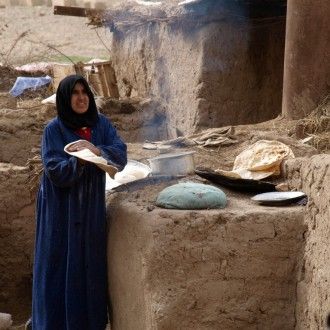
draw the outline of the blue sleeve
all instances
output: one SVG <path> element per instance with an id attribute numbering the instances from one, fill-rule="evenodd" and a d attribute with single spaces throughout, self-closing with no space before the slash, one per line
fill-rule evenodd
<path id="1" fill-rule="evenodd" d="M 117 134 L 116 130 L 110 122 L 109 120 L 104 117 L 103 123 L 104 127 L 104 140 L 103 138 L 104 144 L 96 146 L 101 150 L 101 156 L 107 160 L 108 164 L 113 165 L 120 171 L 124 168 L 127 163 L 127 147 L 126 145 Z"/>
<path id="2" fill-rule="evenodd" d="M 60 129 L 54 125 L 52 125 L 45 128 L 42 140 L 42 157 L 44 169 L 46 175 L 51 181 L 55 185 L 61 187 L 68 187 L 73 185 L 79 178 L 83 172 L 84 166 L 79 163 L 76 157 L 71 156 L 64 152 L 64 144 L 63 139 L 61 135 Z"/>

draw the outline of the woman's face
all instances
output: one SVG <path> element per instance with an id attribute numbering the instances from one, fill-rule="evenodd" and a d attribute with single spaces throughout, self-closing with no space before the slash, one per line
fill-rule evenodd
<path id="1" fill-rule="evenodd" d="M 77 82 L 74 87 L 72 92 L 71 99 L 71 106 L 74 112 L 78 114 L 82 114 L 86 112 L 87 112 L 89 105 L 89 98 L 86 90 L 83 84 L 79 82 Z"/>

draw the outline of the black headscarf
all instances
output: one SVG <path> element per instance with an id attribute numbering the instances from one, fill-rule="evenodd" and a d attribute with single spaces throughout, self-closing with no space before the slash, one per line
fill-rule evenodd
<path id="1" fill-rule="evenodd" d="M 76 130 L 82 127 L 92 127 L 97 123 L 98 119 L 98 113 L 95 101 L 94 96 L 87 82 L 83 76 L 79 75 L 69 75 L 62 80 L 59 85 L 57 89 L 56 96 L 56 104 L 58 116 L 65 126 L 74 130 Z M 89 99 L 89 106 L 87 112 L 80 114 L 74 112 L 71 106 L 71 100 L 72 92 L 74 87 L 77 82 L 79 82 L 83 84 L 87 92 Z"/>

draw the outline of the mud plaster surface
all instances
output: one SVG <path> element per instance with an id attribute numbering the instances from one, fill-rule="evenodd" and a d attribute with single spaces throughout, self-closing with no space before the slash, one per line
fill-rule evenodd
<path id="1" fill-rule="evenodd" d="M 302 158 L 292 163 L 288 162 L 288 177 L 291 187 L 295 187 L 304 191 L 309 195 L 309 201 L 305 214 L 304 221 L 307 229 L 304 235 L 305 243 L 303 257 L 300 262 L 297 287 L 297 302 L 296 311 L 297 325 L 296 329 L 323 329 L 326 325 L 325 321 L 330 309 L 329 289 L 330 275 L 330 267 L 328 262 L 330 253 L 328 241 L 330 233 L 330 155 L 317 155 L 307 159 Z"/>
<path id="2" fill-rule="evenodd" d="M 109 209 L 108 213 L 111 220 L 109 239 L 109 266 L 110 292 L 114 308 L 114 329 L 121 329 L 221 329 L 293 329 L 294 325 L 295 287 L 298 256 L 303 242 L 302 235 L 304 231 L 302 207 L 286 207 L 282 208 L 257 206 L 250 201 L 249 195 L 231 192 L 224 189 L 228 197 L 228 206 L 222 210 L 186 211 L 167 210 L 156 207 L 154 203 L 158 193 L 167 185 L 176 183 L 172 182 L 146 188 L 137 192 L 114 194 L 108 196 Z M 199 180 L 195 176 L 188 180 Z"/>
<path id="3" fill-rule="evenodd" d="M 0 266 L 1 270 L 0 279 L 0 310 L 3 312 L 11 313 L 15 322 L 20 322 L 26 320 L 30 313 L 31 297 L 32 265 L 33 248 L 35 224 L 34 219 L 34 197 L 30 192 L 26 184 L 28 176 L 28 169 L 24 167 L 18 166 L 11 164 L 0 163 L 0 236 Z"/>

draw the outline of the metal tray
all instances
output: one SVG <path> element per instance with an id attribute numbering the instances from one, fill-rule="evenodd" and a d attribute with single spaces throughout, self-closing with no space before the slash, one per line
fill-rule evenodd
<path id="1" fill-rule="evenodd" d="M 288 205 L 292 203 L 297 202 L 302 199 L 306 197 L 306 194 L 302 192 L 298 191 L 293 191 L 289 192 L 271 192 L 259 194 L 252 197 L 251 199 L 259 204 L 266 205 L 275 205 L 273 206 L 282 205 Z"/>

